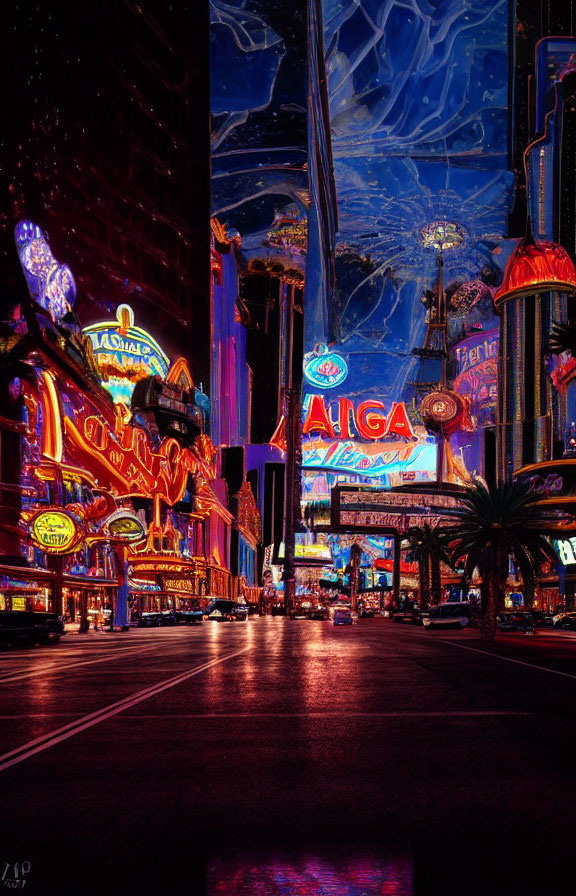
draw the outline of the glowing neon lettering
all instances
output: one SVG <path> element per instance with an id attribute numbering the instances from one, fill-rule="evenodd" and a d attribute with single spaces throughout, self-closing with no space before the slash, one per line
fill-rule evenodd
<path id="1" fill-rule="evenodd" d="M 324 432 L 333 439 L 337 438 L 325 404 L 323 397 L 319 395 L 313 395 L 311 398 L 307 416 L 303 428 L 303 432 L 305 435 L 312 431 L 319 432 Z"/>
<path id="2" fill-rule="evenodd" d="M 415 436 L 404 402 L 393 402 L 390 413 L 386 415 L 384 402 L 373 399 L 361 402 L 355 412 L 351 401 L 347 398 L 339 398 L 337 404 L 337 423 L 335 423 L 324 397 L 320 395 L 311 395 L 305 409 L 305 416 L 303 426 L 303 435 L 314 433 L 319 434 L 325 433 L 330 439 L 348 440 L 354 437 L 352 427 L 361 438 L 371 441 L 377 440 L 388 434 L 393 434 L 412 440 Z"/>
<path id="3" fill-rule="evenodd" d="M 339 399 L 339 412 L 338 416 L 339 434 L 339 439 L 350 439 L 352 435 L 350 428 L 350 415 L 353 414 L 353 406 L 351 401 L 346 398 Z"/>
<path id="4" fill-rule="evenodd" d="M 116 403 L 129 404 L 136 383 L 145 377 L 158 375 L 162 380 L 166 378 L 169 367 L 169 361 L 162 349 L 149 333 L 134 324 L 134 312 L 130 306 L 124 304 L 117 307 L 116 321 L 106 321 L 86 327 L 83 332 L 90 339 L 94 355 L 103 386 L 109 391 Z"/>
<path id="5" fill-rule="evenodd" d="M 387 431 L 410 438 L 414 436 L 414 433 L 408 417 L 405 403 L 393 403 L 391 411 L 389 415 Z"/>
<path id="6" fill-rule="evenodd" d="M 382 402 L 373 400 L 374 401 L 364 401 L 358 407 L 356 417 L 356 424 L 359 434 L 364 438 L 368 440 L 375 440 L 380 438 L 387 432 L 387 418 L 385 414 L 379 413 L 377 409 L 384 411 L 385 407 Z"/>

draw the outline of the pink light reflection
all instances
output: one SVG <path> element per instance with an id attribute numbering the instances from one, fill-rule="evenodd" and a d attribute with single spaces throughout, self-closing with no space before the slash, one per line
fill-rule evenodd
<path id="1" fill-rule="evenodd" d="M 344 856 L 331 859 L 309 854 L 295 856 L 275 855 L 261 856 L 256 862 L 253 856 L 239 854 L 223 858 L 217 858 L 208 865 L 208 896 L 321 896 L 408 896 L 413 896 L 413 865 L 410 856 L 398 856 L 387 858 L 359 855 Z"/>

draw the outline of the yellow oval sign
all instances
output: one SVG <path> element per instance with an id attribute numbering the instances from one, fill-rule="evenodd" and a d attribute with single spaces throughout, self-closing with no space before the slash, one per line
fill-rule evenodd
<path id="1" fill-rule="evenodd" d="M 51 510 L 39 513 L 32 521 L 30 528 L 31 537 L 39 547 L 49 553 L 66 553 L 75 545 L 79 537 L 78 528 L 72 517 L 63 511 Z"/>
<path id="2" fill-rule="evenodd" d="M 141 540 L 145 534 L 143 525 L 140 520 L 132 516 L 127 515 L 125 516 L 119 516 L 108 521 L 108 530 L 111 535 L 124 538 L 127 540 Z"/>

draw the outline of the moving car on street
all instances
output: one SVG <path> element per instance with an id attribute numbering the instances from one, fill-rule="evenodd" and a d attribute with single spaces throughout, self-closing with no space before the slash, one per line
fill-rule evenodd
<path id="1" fill-rule="evenodd" d="M 237 604 L 233 607 L 232 612 L 233 617 L 235 621 L 246 621 L 248 618 L 248 608 L 244 605 Z"/>
<path id="2" fill-rule="evenodd" d="M 334 609 L 333 622 L 334 625 L 338 625 L 343 624 L 348 625 L 352 625 L 353 621 L 351 609 L 348 607 L 339 606 Z"/>

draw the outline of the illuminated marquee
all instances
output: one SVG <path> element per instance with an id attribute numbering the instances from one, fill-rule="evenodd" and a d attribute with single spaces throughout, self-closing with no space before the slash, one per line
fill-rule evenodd
<path id="1" fill-rule="evenodd" d="M 32 541 L 40 548 L 48 553 L 61 554 L 71 552 L 82 538 L 83 533 L 72 516 L 62 510 L 54 509 L 50 510 L 44 510 L 36 514 L 30 522 L 29 530 Z"/>
<path id="2" fill-rule="evenodd" d="M 90 339 L 95 359 L 103 385 L 112 396 L 115 403 L 123 403 L 129 407 L 135 384 L 143 378 L 156 375 L 165 380 L 169 367 L 169 360 L 159 345 L 148 332 L 139 327 L 134 326 L 134 312 L 130 306 L 123 304 L 118 307 L 116 312 L 117 320 L 98 323 L 86 327 L 82 332 Z"/>
<path id="3" fill-rule="evenodd" d="M 460 503 L 456 497 L 449 495 L 401 492 L 394 492 L 337 487 L 334 491 L 334 498 L 331 509 L 332 513 L 331 525 L 335 531 L 346 530 L 350 531 L 366 529 L 374 530 L 405 531 L 414 526 L 421 526 L 424 520 L 431 527 L 438 525 L 446 527 L 457 521 L 460 507 Z"/>
<path id="4" fill-rule="evenodd" d="M 194 594 L 194 587 L 193 582 L 189 579 L 173 579 L 164 577 L 163 586 L 165 591 L 180 592 Z"/>
<path id="5" fill-rule="evenodd" d="M 176 558 L 172 559 L 167 559 L 157 554 L 134 554 L 128 558 L 134 575 L 142 575 L 143 573 L 154 574 L 159 573 L 180 574 L 189 573 L 194 570 L 194 562 Z"/>

